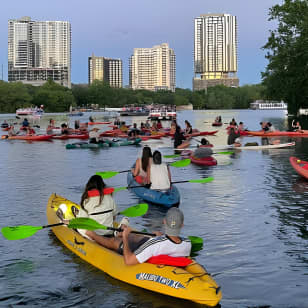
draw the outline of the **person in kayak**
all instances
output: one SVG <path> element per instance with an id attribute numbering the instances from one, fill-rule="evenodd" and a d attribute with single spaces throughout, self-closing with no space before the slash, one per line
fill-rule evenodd
<path id="1" fill-rule="evenodd" d="M 182 142 L 187 140 L 186 139 L 183 132 L 182 133 L 181 128 L 178 124 L 176 127 L 176 129 L 174 135 L 174 146 L 175 150 L 177 148 L 181 148 L 184 146 L 180 146 L 184 143 Z M 186 141 L 185 144 L 187 143 Z"/>
<path id="2" fill-rule="evenodd" d="M 162 123 L 161 125 L 161 121 L 159 118 L 157 121 L 157 129 L 160 130 L 163 128 Z"/>
<path id="3" fill-rule="evenodd" d="M 150 182 L 149 172 L 152 162 L 152 152 L 150 147 L 146 146 L 143 149 L 142 156 L 141 158 L 137 158 L 135 165 L 135 167 L 131 169 L 132 174 L 134 177 L 136 182 L 140 184 L 149 184 Z"/>
<path id="4" fill-rule="evenodd" d="M 186 126 L 185 131 L 185 135 L 192 134 L 193 130 L 192 131 L 192 127 L 189 121 L 185 120 L 185 124 Z"/>
<path id="5" fill-rule="evenodd" d="M 140 134 L 140 130 L 137 128 L 137 124 L 135 123 L 134 122 L 133 127 L 128 133 L 128 136 L 132 138 L 135 138 Z"/>
<path id="6" fill-rule="evenodd" d="M 27 128 L 29 126 L 29 122 L 27 118 L 25 118 L 22 123 L 22 127 Z"/>
<path id="7" fill-rule="evenodd" d="M 303 132 L 299 121 L 296 121 L 296 123 L 294 119 L 292 122 L 292 131 L 297 132 Z"/>
<path id="8" fill-rule="evenodd" d="M 109 227 L 113 227 L 114 218 L 117 214 L 117 209 L 116 204 L 111 194 L 104 195 L 105 184 L 101 177 L 101 176 L 95 175 L 91 176 L 86 185 L 83 194 L 82 194 L 80 203 L 81 207 L 77 215 L 78 219 L 80 217 L 91 218 L 104 225 Z M 113 235 L 113 231 L 107 230 L 96 230 L 96 234 L 107 236 Z M 78 229 L 78 232 L 82 235 L 86 237 L 86 230 Z"/>
<path id="9" fill-rule="evenodd" d="M 155 232 L 156 236 L 152 238 L 142 235 L 138 235 L 131 233 L 132 229 L 124 224 L 121 227 L 123 231 L 119 236 L 111 238 L 101 236 L 92 231 L 86 231 L 86 235 L 104 247 L 114 250 L 123 255 L 125 264 L 128 265 L 134 265 L 146 262 L 146 261 L 152 257 L 160 255 L 167 255 L 171 257 L 186 257 L 190 255 L 191 249 L 191 243 L 189 239 L 182 238 L 179 236 L 184 220 L 184 215 L 180 209 L 173 207 L 167 212 L 163 221 L 165 232 L 165 234 L 159 232 Z"/>
<path id="10" fill-rule="evenodd" d="M 100 140 L 100 137 L 99 128 L 95 127 L 91 129 L 89 133 L 89 143 L 93 143 L 95 144 L 102 143 L 105 141 Z"/>
<path id="11" fill-rule="evenodd" d="M 160 152 L 158 151 L 154 151 L 153 156 L 153 161 L 150 167 L 149 172 L 149 176 L 151 185 L 150 188 L 154 190 L 167 190 L 170 188 L 171 182 L 171 176 L 169 168 L 166 163 L 162 163 L 162 157 Z"/>
<path id="12" fill-rule="evenodd" d="M 240 134 L 238 131 L 237 133 L 233 127 L 231 127 L 230 130 L 230 132 L 228 136 L 227 143 L 228 145 L 241 146 L 240 139 L 239 141 Z"/>

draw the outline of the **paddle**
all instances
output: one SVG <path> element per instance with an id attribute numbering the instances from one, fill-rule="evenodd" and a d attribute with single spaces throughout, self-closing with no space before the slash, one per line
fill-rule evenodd
<path id="1" fill-rule="evenodd" d="M 206 177 L 208 178 L 199 179 L 185 180 L 181 181 L 177 181 L 171 182 L 171 184 L 186 183 L 190 182 L 191 183 L 199 183 L 201 184 L 208 183 L 214 180 L 214 178 L 212 177 Z M 149 185 L 141 185 L 139 186 L 135 186 L 119 187 L 114 189 L 114 192 L 116 192 L 124 190 L 131 188 L 135 188 L 146 187 Z"/>
<path id="2" fill-rule="evenodd" d="M 40 226 L 25 226 L 5 227 L 1 229 L 1 231 L 4 237 L 9 240 L 16 240 L 23 239 L 29 237 L 33 235 L 38 231 L 43 229 L 57 226 L 64 225 L 63 221 L 62 223 Z M 148 208 L 148 204 L 144 203 L 141 203 L 128 208 L 123 211 L 118 213 L 119 214 L 130 217 L 135 217 L 144 215 L 147 212 Z M 91 215 L 94 215 L 99 213 L 95 213 Z M 100 212 L 103 213 L 105 212 Z"/>
<path id="3" fill-rule="evenodd" d="M 91 231 L 99 229 L 116 231 L 120 232 L 123 230 L 119 228 L 109 227 L 105 226 L 90 218 L 77 218 L 70 220 L 70 221 L 68 225 L 69 228 L 78 229 L 82 229 L 91 230 Z M 198 250 L 202 249 L 203 244 L 203 240 L 201 237 L 193 236 L 189 236 L 187 237 L 191 240 L 192 246 L 192 252 L 198 251 Z M 146 235 L 154 237 L 157 236 L 153 233 L 150 233 L 138 231 L 133 230 L 132 233 L 137 234 Z"/>
<path id="4" fill-rule="evenodd" d="M 112 171 L 96 172 L 96 175 L 98 175 L 102 177 L 104 179 L 108 179 L 116 175 L 122 173 L 129 172 L 132 170 L 125 170 L 121 171 Z M 190 159 L 184 159 L 186 160 L 182 160 L 178 161 L 168 164 L 169 166 L 176 167 L 184 167 L 190 164 Z"/>

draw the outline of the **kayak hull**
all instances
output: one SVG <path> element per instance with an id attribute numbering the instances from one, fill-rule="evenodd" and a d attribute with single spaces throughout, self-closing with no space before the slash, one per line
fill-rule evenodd
<path id="1" fill-rule="evenodd" d="M 266 132 L 266 133 L 263 131 L 246 131 L 247 135 L 265 137 L 274 137 L 279 136 L 298 137 L 308 137 L 308 130 L 304 130 L 301 132 L 294 132 L 282 131 Z"/>
<path id="2" fill-rule="evenodd" d="M 143 187 L 131 188 L 132 191 L 140 198 L 148 202 L 166 207 L 166 208 L 170 208 L 170 207 L 179 205 L 180 201 L 180 194 L 176 186 L 172 185 L 170 189 L 165 192 L 156 190 L 149 189 L 145 187 Z M 128 186 L 142 186 L 136 182 L 131 172 L 129 172 L 127 176 L 127 182 Z"/>
<path id="3" fill-rule="evenodd" d="M 216 125 L 216 127 L 221 126 L 224 124 L 221 122 L 213 122 L 212 125 L 213 126 L 215 127 Z"/>
<path id="4" fill-rule="evenodd" d="M 68 249 L 85 261 L 114 278 L 138 287 L 142 288 L 181 299 L 188 300 L 213 307 L 217 305 L 222 298 L 222 294 L 220 288 L 211 276 L 207 272 L 204 267 L 194 261 L 186 267 L 181 268 L 173 266 L 160 266 L 148 263 L 144 263 L 131 266 L 126 266 L 121 255 L 83 237 L 76 231 L 65 226 L 58 226 L 52 228 L 53 233 Z M 62 203 L 66 204 L 69 210 L 75 204 L 70 201 L 53 193 L 49 199 L 47 206 L 47 217 L 49 225 L 62 222 L 56 214 L 57 210 Z"/>
<path id="5" fill-rule="evenodd" d="M 115 147 L 133 145 L 137 145 L 142 141 L 140 140 L 142 139 L 138 138 L 134 140 L 124 140 L 115 142 L 113 141 L 106 140 L 106 142 L 97 144 L 93 143 L 78 143 L 68 144 L 66 145 L 66 149 L 83 149 L 96 148 L 111 147 Z"/>
<path id="6" fill-rule="evenodd" d="M 301 160 L 295 157 L 292 157 L 292 155 L 289 159 L 292 166 L 297 173 L 301 176 L 308 180 L 308 162 Z"/>
<path id="7" fill-rule="evenodd" d="M 70 134 L 66 135 L 52 135 L 52 138 L 55 139 L 63 140 L 72 139 L 88 139 L 89 137 L 89 135 L 87 134 Z"/>
<path id="8" fill-rule="evenodd" d="M 2 139 L 16 140 L 20 140 L 37 141 L 48 141 L 52 139 L 52 136 L 50 135 L 36 135 L 30 136 L 24 135 L 26 136 L 21 136 L 15 135 L 17 136 L 10 136 L 4 135 L 3 134 Z"/>
<path id="9" fill-rule="evenodd" d="M 111 122 L 88 122 L 88 125 L 98 125 L 111 124 Z"/>
<path id="10" fill-rule="evenodd" d="M 191 159 L 191 162 L 197 165 L 204 166 L 212 166 L 217 165 L 217 161 L 214 157 L 210 156 L 205 157 L 201 158 L 198 158 L 193 155 L 194 152 L 190 150 L 186 150 L 181 153 L 181 154 L 184 158 L 188 158 Z"/>
<path id="11" fill-rule="evenodd" d="M 295 142 L 289 142 L 291 143 L 276 144 L 270 145 L 272 144 L 267 145 L 249 146 L 234 147 L 230 147 L 228 148 L 243 150 L 258 150 L 275 149 L 284 148 L 288 147 L 295 146 Z"/>

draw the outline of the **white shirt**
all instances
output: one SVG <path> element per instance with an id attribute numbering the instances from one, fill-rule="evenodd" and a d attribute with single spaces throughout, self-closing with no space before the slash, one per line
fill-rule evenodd
<path id="1" fill-rule="evenodd" d="M 153 256 L 163 255 L 167 255 L 173 257 L 185 257 L 190 255 L 191 249 L 191 241 L 188 239 L 182 239 L 182 242 L 177 244 L 171 240 L 165 235 L 161 236 L 158 236 L 150 239 L 138 248 L 134 252 L 139 263 L 143 263 Z"/>
<path id="2" fill-rule="evenodd" d="M 157 164 L 151 163 L 150 175 L 151 189 L 161 190 L 165 190 L 170 188 L 170 183 L 167 165 L 165 163 Z"/>
<path id="3" fill-rule="evenodd" d="M 113 218 L 117 213 L 117 209 L 114 200 L 111 195 L 104 195 L 101 203 L 99 203 L 99 196 L 91 197 L 85 200 L 84 204 L 85 212 L 81 207 L 77 216 L 78 218 L 81 217 L 91 218 L 95 220 L 99 223 L 108 227 L 113 227 Z M 99 229 L 94 231 L 100 235 L 105 235 L 114 233 L 110 230 L 105 230 Z M 88 230 L 82 229 L 78 229 L 78 231 L 82 236 L 89 238 L 84 233 Z M 109 211 L 107 210 L 111 210 L 110 212 L 103 214 L 95 215 L 91 215 L 91 214 L 100 212 L 105 211 Z"/>
<path id="4" fill-rule="evenodd" d="M 89 139 L 95 138 L 97 142 L 99 141 L 100 133 L 97 131 L 90 131 L 89 134 Z"/>

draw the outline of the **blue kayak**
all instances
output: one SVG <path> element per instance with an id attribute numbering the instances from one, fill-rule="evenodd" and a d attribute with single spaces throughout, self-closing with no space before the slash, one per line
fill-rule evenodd
<path id="1" fill-rule="evenodd" d="M 145 187 L 135 188 L 130 188 L 138 197 L 146 201 L 154 204 L 161 205 L 168 208 L 179 205 L 180 201 L 180 194 L 176 186 L 172 185 L 170 189 L 166 191 L 153 190 Z M 128 187 L 131 186 L 133 187 L 138 186 L 142 186 L 136 182 L 131 172 L 129 172 L 127 177 L 127 181 Z"/>

